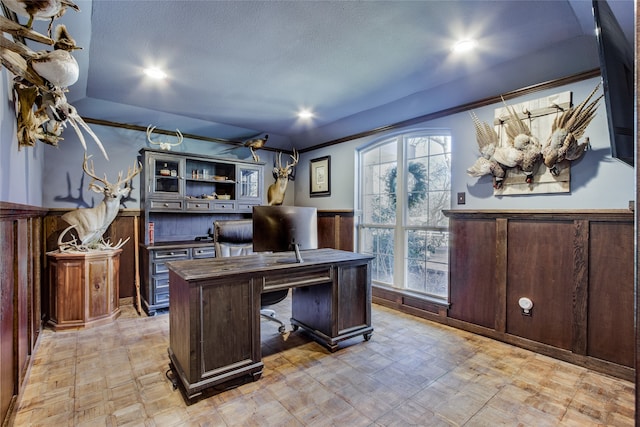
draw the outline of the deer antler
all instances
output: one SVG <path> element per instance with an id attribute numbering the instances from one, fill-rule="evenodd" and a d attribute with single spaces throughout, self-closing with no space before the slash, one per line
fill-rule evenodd
<path id="1" fill-rule="evenodd" d="M 290 166 L 288 162 L 287 163 L 286 169 L 289 169 L 293 167 L 298 164 L 299 158 L 299 154 L 294 147 L 293 151 L 293 155 L 290 155 L 290 156 L 293 161 L 293 162 Z"/>
<path id="2" fill-rule="evenodd" d="M 105 185 L 109 185 L 108 184 L 106 173 L 105 172 L 105 177 L 103 178 L 98 177 L 95 173 L 93 161 L 91 161 L 91 170 L 88 169 L 88 163 L 87 165 L 88 159 L 93 156 L 87 156 L 86 152 L 85 151 L 84 158 L 84 159 L 82 167 L 85 173 L 93 179 L 89 185 L 89 187 L 95 186 L 92 181 L 98 181 Z"/>
<path id="3" fill-rule="evenodd" d="M 92 178 L 92 180 L 89 187 L 100 192 L 102 189 L 92 182 L 97 181 L 101 183 L 106 186 L 110 185 L 106 173 L 104 178 L 101 178 L 96 175 L 95 172 L 93 161 L 91 161 L 91 168 L 89 169 L 88 165 L 88 161 L 91 156 L 87 156 L 85 152 L 82 166 L 85 173 Z M 123 172 L 121 170 L 118 175 L 117 182 L 114 186 L 119 186 L 124 183 L 127 183 L 142 171 L 142 164 L 138 161 L 133 168 L 128 167 L 127 171 L 127 175 L 123 180 L 122 177 Z"/>
<path id="4" fill-rule="evenodd" d="M 176 129 L 177 142 L 175 143 L 164 141 L 157 142 L 153 141 L 151 137 L 153 132 L 156 128 L 156 126 L 149 125 L 147 128 L 147 141 L 153 145 L 159 145 L 161 150 L 171 150 L 171 147 L 180 145 L 183 141 L 183 136 L 179 130 L 180 129 Z"/>
<path id="5" fill-rule="evenodd" d="M 123 181 L 122 176 L 122 171 L 119 172 L 118 176 L 118 180 L 116 185 L 120 185 L 120 184 L 129 182 L 131 180 L 142 171 L 142 165 L 139 161 L 132 167 L 134 168 L 128 167 L 127 171 L 127 175 L 124 179 Z"/>

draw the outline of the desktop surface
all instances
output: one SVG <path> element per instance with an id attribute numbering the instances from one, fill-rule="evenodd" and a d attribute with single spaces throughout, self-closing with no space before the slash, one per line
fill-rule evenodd
<path id="1" fill-rule="evenodd" d="M 215 272 L 217 277 L 234 275 L 247 272 L 260 272 L 272 270 L 300 268 L 330 263 L 349 262 L 361 260 L 372 260 L 373 256 L 334 249 L 324 248 L 326 249 L 314 249 L 301 251 L 304 262 L 300 263 L 294 263 L 295 257 L 294 252 L 259 253 L 250 255 L 234 257 L 210 258 L 168 262 L 167 266 L 186 281 L 198 280 L 211 277 L 212 272 Z"/>

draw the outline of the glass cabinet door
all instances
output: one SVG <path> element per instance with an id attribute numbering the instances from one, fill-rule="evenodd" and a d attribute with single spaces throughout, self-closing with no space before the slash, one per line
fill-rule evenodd
<path id="1" fill-rule="evenodd" d="M 260 170 L 252 168 L 247 168 L 241 167 L 239 177 L 240 194 L 240 198 L 245 199 L 260 199 L 260 184 L 261 186 L 260 177 Z"/>
<path id="2" fill-rule="evenodd" d="M 151 185 L 150 192 L 158 196 L 180 196 L 182 193 L 180 182 L 181 183 L 182 168 L 180 159 L 157 157 L 150 157 L 150 167 L 152 172 L 151 177 Z"/>

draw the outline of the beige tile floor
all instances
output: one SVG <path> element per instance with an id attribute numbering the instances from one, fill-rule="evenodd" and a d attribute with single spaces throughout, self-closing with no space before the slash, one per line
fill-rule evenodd
<path id="1" fill-rule="evenodd" d="M 374 304 L 372 317 L 375 330 L 369 343 L 357 338 L 347 341 L 344 347 L 332 354 L 300 332 L 279 335 L 275 324 L 263 321 L 262 330 L 264 372 L 262 379 L 222 392 L 215 393 L 188 406 L 164 374 L 168 368 L 169 316 L 162 313 L 154 317 L 138 316 L 132 306 L 124 305 L 120 318 L 112 324 L 85 330 L 64 332 L 43 331 L 15 421 L 16 426 L 373 426 L 584 426 L 593 425 L 632 426 L 634 422 L 634 384 L 489 339 L 403 314 Z M 286 299 L 276 310 L 285 317 L 290 304 Z"/>

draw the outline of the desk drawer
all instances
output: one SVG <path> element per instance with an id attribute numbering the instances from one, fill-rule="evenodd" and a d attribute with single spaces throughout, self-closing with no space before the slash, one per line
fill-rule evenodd
<path id="1" fill-rule="evenodd" d="M 315 285 L 334 281 L 333 280 L 333 270 L 331 266 L 323 266 L 302 270 L 297 270 L 293 273 L 290 271 L 284 271 L 280 273 L 269 274 L 269 277 L 263 277 L 263 291 L 268 291 L 286 288 Z"/>

